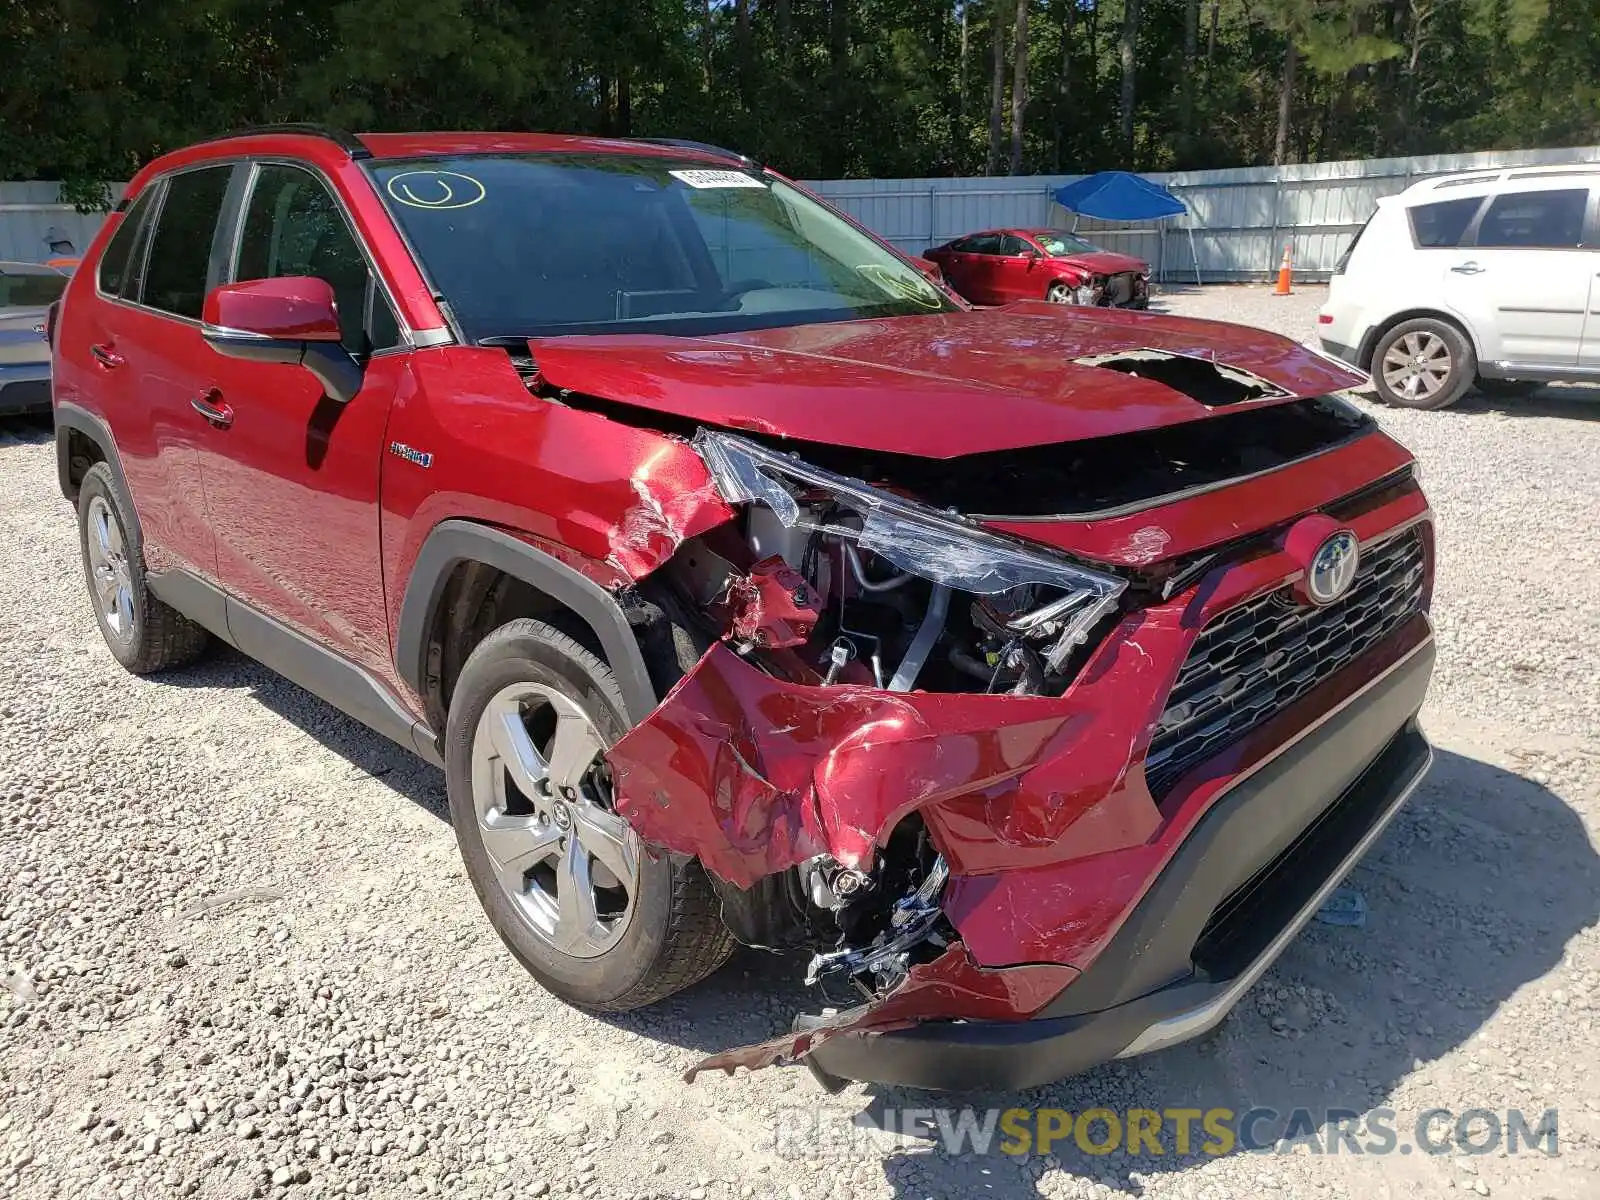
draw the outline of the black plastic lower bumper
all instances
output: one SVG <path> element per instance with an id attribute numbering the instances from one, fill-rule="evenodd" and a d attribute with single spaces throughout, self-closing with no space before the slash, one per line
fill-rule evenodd
<path id="1" fill-rule="evenodd" d="M 1360 356 L 1358 348 L 1350 346 L 1324 338 L 1319 338 L 1321 348 L 1324 353 L 1364 371 L 1367 369 L 1359 362 Z"/>
<path id="2" fill-rule="evenodd" d="M 40 369 L 43 377 L 31 377 L 37 373 L 29 367 L 0 368 L 0 415 L 49 411 L 51 407 L 51 393 L 48 363 Z"/>
<path id="3" fill-rule="evenodd" d="M 823 1082 L 852 1079 L 931 1089 L 1021 1089 L 1050 1082 L 1115 1058 L 1150 1052 L 1199 1036 L 1216 1026 L 1289 944 L 1380 835 L 1426 772 L 1433 756 L 1415 721 L 1434 662 L 1431 640 L 1347 704 L 1217 799 L 1092 966 L 1039 1017 L 1028 1021 L 928 1023 L 890 1034 L 843 1034 L 816 1047 L 807 1062 Z M 1152 965 L 1163 981 L 1139 994 L 1129 994 L 1152 978 Z M 1185 974 L 1174 980 L 1169 964 L 1181 958 Z"/>

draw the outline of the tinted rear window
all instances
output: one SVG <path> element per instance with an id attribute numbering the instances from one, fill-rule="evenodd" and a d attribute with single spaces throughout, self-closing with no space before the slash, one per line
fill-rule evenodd
<path id="1" fill-rule="evenodd" d="M 121 295 L 129 273 L 128 269 L 134 244 L 138 238 L 139 228 L 149 210 L 152 196 L 157 189 L 148 186 L 124 216 L 99 262 L 97 279 L 100 289 L 110 295 Z"/>
<path id="2" fill-rule="evenodd" d="M 1345 273 L 1355 250 L 1363 236 L 1372 223 L 1373 217 L 1369 217 L 1365 223 L 1358 229 L 1347 246 L 1339 257 L 1333 269 L 1333 275 L 1341 275 Z"/>
<path id="3" fill-rule="evenodd" d="M 1446 248 L 1458 246 L 1482 203 L 1483 197 L 1471 197 L 1438 202 L 1412 207 L 1409 214 L 1416 246 L 1428 248 Z"/>
<path id="4" fill-rule="evenodd" d="M 14 307 L 35 308 L 46 307 L 59 298 L 67 282 L 67 277 L 56 272 L 24 273 L 5 271 L 0 273 L 0 307 Z"/>
<path id="5" fill-rule="evenodd" d="M 183 172 L 169 179 L 150 248 L 142 295 L 143 304 L 180 316 L 200 319 L 209 271 L 213 237 L 232 169 L 229 165 Z"/>
<path id="6" fill-rule="evenodd" d="M 1584 220 L 1588 202 L 1588 189 L 1568 189 L 1505 193 L 1495 198 L 1482 221 L 1477 238 L 1478 246 L 1557 248 L 1575 248 L 1582 244 Z"/>

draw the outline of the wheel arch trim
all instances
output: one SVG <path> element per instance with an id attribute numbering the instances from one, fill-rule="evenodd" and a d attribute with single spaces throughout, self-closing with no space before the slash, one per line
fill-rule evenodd
<path id="1" fill-rule="evenodd" d="M 54 433 L 59 487 L 64 498 L 76 507 L 79 488 L 71 480 L 71 433 L 77 432 L 95 444 L 113 477 L 117 489 L 130 511 L 132 527 L 124 530 L 137 554 L 143 555 L 142 523 L 138 511 L 138 504 L 128 483 L 115 440 L 108 425 L 101 417 L 75 404 L 58 402 L 54 409 Z"/>
<path id="2" fill-rule="evenodd" d="M 131 496 L 115 441 L 108 426 L 100 417 L 77 405 L 69 403 L 57 403 L 54 412 L 55 443 L 57 459 L 58 481 L 63 497 L 72 501 L 76 500 L 76 488 L 71 480 L 70 443 L 69 433 L 76 432 L 88 438 L 98 446 L 124 495 L 131 501 Z"/>
<path id="3" fill-rule="evenodd" d="M 419 696 L 425 695 L 430 631 L 434 628 L 448 581 L 457 566 L 475 561 L 515 577 L 575 614 L 588 625 L 598 639 L 623 695 L 630 724 L 641 722 L 659 703 L 641 649 L 623 610 L 612 594 L 568 565 L 505 531 L 468 520 L 448 519 L 433 527 L 417 554 L 404 595 L 396 635 L 396 666 L 404 682 Z"/>

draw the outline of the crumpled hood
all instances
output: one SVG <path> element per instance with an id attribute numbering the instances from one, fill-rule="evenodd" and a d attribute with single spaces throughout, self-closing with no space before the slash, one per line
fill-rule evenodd
<path id="1" fill-rule="evenodd" d="M 1084 310 L 1029 301 L 994 310 L 806 325 L 702 337 L 632 334 L 535 339 L 529 344 L 545 381 L 554 386 L 706 424 L 819 443 L 937 458 L 1095 438 L 1186 422 L 1356 386 L 1360 377 L 1288 338 L 1232 324 L 1109 310 Z M 1169 386 L 1119 370 L 1076 364 L 1074 358 L 1143 349 L 1197 356 L 1250 372 L 1287 394 L 1223 407 L 1210 407 Z"/>

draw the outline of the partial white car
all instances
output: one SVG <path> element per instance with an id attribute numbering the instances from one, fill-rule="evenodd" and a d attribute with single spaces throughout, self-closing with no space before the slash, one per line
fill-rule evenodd
<path id="1" fill-rule="evenodd" d="M 1317 326 L 1323 351 L 1370 373 L 1379 397 L 1394 405 L 1425 409 L 1445 408 L 1475 385 L 1498 394 L 1522 394 L 1550 381 L 1600 380 L 1600 165 L 1502 169 L 1428 179 L 1383 200 L 1337 264 Z"/>

